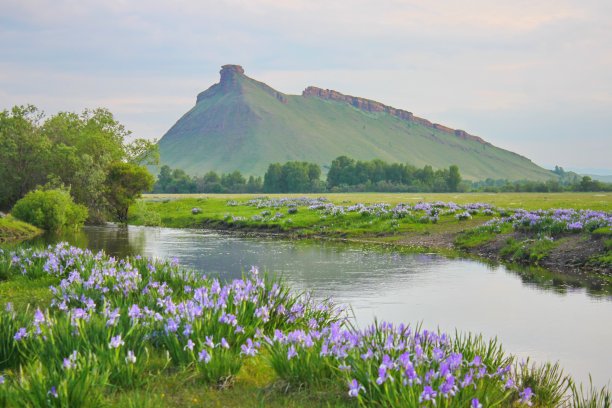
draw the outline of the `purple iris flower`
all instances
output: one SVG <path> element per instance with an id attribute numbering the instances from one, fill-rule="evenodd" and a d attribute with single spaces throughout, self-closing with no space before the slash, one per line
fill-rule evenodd
<path id="1" fill-rule="evenodd" d="M 230 346 L 226 339 L 224 338 L 222 338 L 221 341 L 221 347 L 226 348 L 224 349 L 229 349 L 230 347 Z"/>
<path id="2" fill-rule="evenodd" d="M 431 386 L 427 385 L 428 386 L 425 386 L 423 391 L 420 397 L 420 402 L 425 401 L 430 401 L 434 399 L 437 395 L 437 394 Z"/>
<path id="3" fill-rule="evenodd" d="M 119 335 L 113 337 L 112 336 L 109 344 L 109 348 L 117 348 L 125 344 L 121 337 L 120 333 Z"/>
<path id="4" fill-rule="evenodd" d="M 16 341 L 19 341 L 26 337 L 27 337 L 27 333 L 26 329 L 22 327 L 23 328 L 20 328 L 14 336 L 14 340 Z"/>
<path id="5" fill-rule="evenodd" d="M 55 386 L 52 386 L 50 390 L 48 391 L 47 395 L 49 395 L 53 397 L 54 398 L 58 398 L 59 395 L 58 394 L 57 390 Z"/>
<path id="6" fill-rule="evenodd" d="M 257 350 L 254 343 L 253 342 L 250 338 L 248 338 L 245 344 L 242 345 L 241 348 L 242 353 L 248 356 L 254 356 L 257 354 Z"/>
<path id="7" fill-rule="evenodd" d="M 128 314 L 129 317 L 133 319 L 137 319 L 141 317 L 142 316 L 141 311 L 138 305 L 137 304 L 133 304 L 130 308 Z"/>
<path id="8" fill-rule="evenodd" d="M 127 354 L 126 361 L 126 363 L 131 364 L 135 364 L 137 359 L 134 352 L 131 350 L 129 350 Z"/>
<path id="9" fill-rule="evenodd" d="M 385 365 L 381 365 L 378 370 L 378 379 L 377 377 L 376 382 L 378 385 L 382 385 L 387 379 L 388 378 L 387 369 Z"/>
<path id="10" fill-rule="evenodd" d="M 361 390 L 365 390 L 363 386 L 360 385 L 356 379 L 353 379 L 353 380 L 349 382 L 349 390 L 348 395 L 351 397 L 358 397 L 358 395 Z"/>
<path id="11" fill-rule="evenodd" d="M 530 387 L 526 387 L 523 391 L 519 393 L 520 399 L 521 402 L 527 404 L 528 406 L 532 406 L 531 398 L 535 395 L 532 391 Z"/>
<path id="12" fill-rule="evenodd" d="M 202 349 L 198 356 L 198 361 L 206 363 L 206 364 L 210 362 L 211 358 L 211 355 L 204 349 Z"/>

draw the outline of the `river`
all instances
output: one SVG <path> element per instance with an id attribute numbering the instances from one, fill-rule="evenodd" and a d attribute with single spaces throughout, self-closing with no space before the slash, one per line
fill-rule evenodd
<path id="1" fill-rule="evenodd" d="M 53 243 L 61 239 L 77 246 L 104 251 L 114 256 L 139 255 L 161 258 L 176 258 L 185 266 L 226 279 L 239 276 L 253 265 L 272 273 L 279 274 L 295 289 L 311 291 L 318 298 L 332 297 L 336 302 L 350 305 L 359 326 L 369 325 L 374 319 L 415 324 L 421 322 L 425 328 L 477 333 L 500 339 L 505 350 L 523 358 L 529 356 L 536 362 L 557 361 L 578 381 L 587 382 L 591 373 L 594 385 L 602 386 L 612 382 L 612 295 L 591 295 L 584 289 L 549 283 L 550 279 L 539 279 L 537 284 L 520 272 L 467 259 L 450 259 L 440 255 L 398 252 L 377 247 L 332 242 L 292 241 L 261 237 L 246 237 L 210 231 L 143 227 L 108 227 L 85 227 L 80 233 L 58 237 L 42 237 L 38 242 Z"/>

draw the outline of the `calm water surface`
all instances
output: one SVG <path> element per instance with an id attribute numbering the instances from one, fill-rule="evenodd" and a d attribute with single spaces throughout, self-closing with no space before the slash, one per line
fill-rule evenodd
<path id="1" fill-rule="evenodd" d="M 481 333 L 487 337 L 498 337 L 507 351 L 522 357 L 530 356 L 537 361 L 558 361 L 578 381 L 588 381 L 589 371 L 596 386 L 612 382 L 612 296 L 590 296 L 582 289 L 550 289 L 527 282 L 517 273 L 500 266 L 493 267 L 473 260 L 451 259 L 432 254 L 407 254 L 373 248 L 326 242 L 287 241 L 268 238 L 246 238 L 208 231 L 139 227 L 120 228 L 112 227 L 87 227 L 80 234 L 61 238 L 75 245 L 105 252 L 116 256 L 139 255 L 162 258 L 178 258 L 181 264 L 200 270 L 209 275 L 217 274 L 224 278 L 238 277 L 252 265 L 282 275 L 295 289 L 312 291 L 318 298 L 332 297 L 335 301 L 351 305 L 357 322 L 361 326 L 369 325 L 376 318 L 396 322 L 415 323 L 422 322 L 425 328 Z"/>

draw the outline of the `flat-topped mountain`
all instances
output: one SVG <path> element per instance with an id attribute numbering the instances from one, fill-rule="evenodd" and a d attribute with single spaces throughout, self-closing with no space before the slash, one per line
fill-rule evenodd
<path id="1" fill-rule="evenodd" d="M 247 76 L 240 65 L 224 65 L 220 72 L 220 81 L 197 96 L 196 105 L 181 118 L 159 141 L 161 162 L 175 168 L 180 168 L 196 176 L 211 170 L 226 172 L 238 170 L 247 175 L 263 175 L 270 163 L 294 160 L 316 162 L 325 168 L 336 156 L 345 155 L 356 159 L 367 160 L 377 158 L 390 162 L 409 163 L 419 167 L 429 164 L 436 168 L 442 168 L 457 164 L 464 178 L 474 180 L 492 178 L 543 180 L 554 177 L 553 173 L 538 166 L 523 156 L 494 146 L 479 137 L 420 118 L 405 110 L 394 108 L 372 100 L 346 95 L 339 92 L 310 86 L 300 95 L 287 95 Z"/>

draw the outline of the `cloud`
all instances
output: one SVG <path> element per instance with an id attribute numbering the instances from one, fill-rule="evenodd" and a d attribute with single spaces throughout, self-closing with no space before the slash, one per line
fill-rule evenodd
<path id="1" fill-rule="evenodd" d="M 4 45 L 0 70 L 0 105 L 4 108 L 27 101 L 50 111 L 75 110 L 100 105 L 109 107 L 138 136 L 160 136 L 192 105 L 196 94 L 218 80 L 219 66 L 226 63 L 242 64 L 250 75 L 284 92 L 297 93 L 311 84 L 377 100 L 412 111 L 438 122 L 465 129 L 538 160 L 578 166 L 612 167 L 608 158 L 589 151 L 612 150 L 610 134 L 612 119 L 598 113 L 612 110 L 612 2 L 596 0 L 518 0 L 513 2 L 488 0 L 422 2 L 413 0 L 364 1 L 272 0 L 176 1 L 151 0 L 145 3 L 125 0 L 91 1 L 4 0 L 0 24 L 0 40 Z M 541 148 L 565 131 L 583 136 L 578 147 Z M 515 117 L 525 118 L 520 128 L 514 126 Z M 588 134 L 580 133 L 588 126 Z"/>

